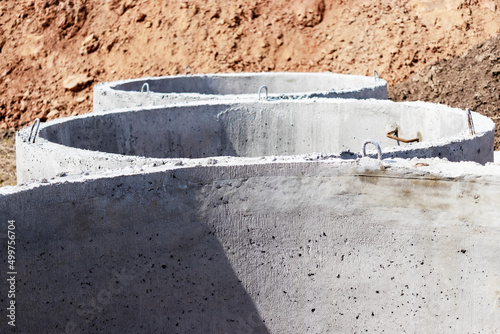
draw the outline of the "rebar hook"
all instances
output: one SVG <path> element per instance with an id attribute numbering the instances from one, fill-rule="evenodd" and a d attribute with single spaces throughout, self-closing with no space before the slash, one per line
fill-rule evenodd
<path id="1" fill-rule="evenodd" d="M 184 75 L 187 75 L 187 70 L 189 67 L 190 71 L 190 75 L 194 74 L 193 73 L 193 70 L 191 66 L 190 65 L 186 65 L 184 71 Z"/>
<path id="2" fill-rule="evenodd" d="M 261 93 L 262 89 L 265 89 L 266 93 L 266 101 L 268 98 L 268 87 L 265 85 L 263 85 L 259 88 L 258 93 L 258 98 L 260 101 L 261 97 Z"/>
<path id="3" fill-rule="evenodd" d="M 33 140 L 32 143 L 35 143 L 35 140 L 39 129 L 40 123 L 40 119 L 38 118 L 36 118 L 32 125 L 28 141 L 29 143 L 31 140 L 31 136 L 32 138 L 33 130 L 36 123 L 37 125 L 37 127 L 33 136 Z"/>
<path id="4" fill-rule="evenodd" d="M 470 135 L 475 135 L 475 130 L 473 122 L 472 114 L 470 109 L 468 108 L 466 108 L 466 111 L 468 119 L 468 123 L 469 131 Z"/>
<path id="5" fill-rule="evenodd" d="M 365 140 L 363 143 L 362 149 L 363 157 L 366 157 L 366 145 L 370 143 L 371 144 L 375 146 L 378 152 L 378 159 L 381 160 L 382 160 L 382 151 L 380 146 L 379 143 L 373 140 Z"/>

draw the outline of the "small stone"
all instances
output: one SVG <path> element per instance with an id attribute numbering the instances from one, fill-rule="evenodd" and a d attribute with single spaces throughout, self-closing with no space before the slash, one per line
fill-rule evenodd
<path id="1" fill-rule="evenodd" d="M 56 118 L 60 116 L 60 114 L 59 110 L 55 109 L 53 109 L 47 114 L 46 118 L 48 119 L 52 119 Z"/>
<path id="2" fill-rule="evenodd" d="M 63 88 L 70 91 L 74 92 L 78 92 L 86 88 L 93 80 L 94 79 L 90 77 L 86 74 L 79 74 L 77 75 L 73 75 L 65 78 L 62 83 Z"/>
<path id="3" fill-rule="evenodd" d="M 496 12 L 497 8 L 498 10 L 498 5 L 496 4 L 494 0 L 490 0 L 488 1 L 484 1 L 483 6 L 487 8 L 493 12 Z"/>
<path id="4" fill-rule="evenodd" d="M 76 104 L 77 103 L 81 103 L 84 102 L 87 98 L 86 96 L 82 96 L 75 99 Z"/>
<path id="5" fill-rule="evenodd" d="M 138 13 L 137 17 L 136 18 L 136 22 L 143 22 L 146 18 L 146 14 L 142 13 Z"/>
<path id="6" fill-rule="evenodd" d="M 90 43 L 94 41 L 95 40 L 97 40 L 96 36 L 93 34 L 91 34 L 87 36 L 82 43 L 82 45 L 85 45 Z"/>
<path id="7" fill-rule="evenodd" d="M 108 43 L 105 47 L 105 48 L 109 53 L 111 50 L 118 41 L 118 38 L 116 37 Z"/>
<path id="8" fill-rule="evenodd" d="M 500 64 L 498 64 L 494 66 L 493 67 L 491 70 L 492 75 L 495 76 L 499 76 L 500 74 Z"/>
<path id="9" fill-rule="evenodd" d="M 90 35 L 86 37 L 82 43 L 82 47 L 80 49 L 80 54 L 82 55 L 89 54 L 96 51 L 99 48 L 100 44 L 98 39 L 94 34 L 90 34 Z"/>

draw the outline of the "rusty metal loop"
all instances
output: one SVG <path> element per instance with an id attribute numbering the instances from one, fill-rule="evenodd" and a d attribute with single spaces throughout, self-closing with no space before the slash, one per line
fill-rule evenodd
<path id="1" fill-rule="evenodd" d="M 470 135 L 475 135 L 475 130 L 473 122 L 472 114 L 470 109 L 468 108 L 466 108 L 466 111 L 468 119 L 468 123 L 469 131 Z"/>
<path id="2" fill-rule="evenodd" d="M 376 147 L 378 155 L 378 159 L 381 160 L 382 160 L 382 151 L 380 146 L 379 143 L 373 140 L 365 140 L 363 143 L 362 149 L 363 157 L 366 157 L 366 145 L 370 143 Z"/>
<path id="3" fill-rule="evenodd" d="M 260 87 L 258 91 L 258 98 L 260 101 L 261 97 L 261 93 L 262 89 L 265 89 L 266 95 L 266 101 L 268 98 L 268 87 L 265 85 L 264 85 Z"/>
<path id="4" fill-rule="evenodd" d="M 193 70 L 191 66 L 190 65 L 186 65 L 184 71 L 184 75 L 187 75 L 187 70 L 189 67 L 190 73 L 188 74 L 192 75 L 193 74 Z"/>
<path id="5" fill-rule="evenodd" d="M 409 139 L 405 139 L 398 137 L 398 129 L 396 128 L 395 130 L 391 131 L 386 134 L 387 137 L 398 141 L 406 143 L 419 142 L 419 138 Z"/>
<path id="6" fill-rule="evenodd" d="M 143 93 L 146 87 L 146 92 L 149 92 L 149 85 L 147 82 L 143 84 L 141 88 L 141 93 Z"/>
<path id="7" fill-rule="evenodd" d="M 36 123 L 37 125 L 37 127 L 33 136 L 33 140 L 32 143 L 35 143 L 35 140 L 39 129 L 40 123 L 40 119 L 38 118 L 36 118 L 32 125 L 28 141 L 29 143 L 31 140 L 31 136 L 32 138 L 33 130 Z"/>

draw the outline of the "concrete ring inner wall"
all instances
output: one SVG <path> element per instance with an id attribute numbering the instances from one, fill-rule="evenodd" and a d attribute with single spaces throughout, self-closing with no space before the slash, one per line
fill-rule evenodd
<path id="1" fill-rule="evenodd" d="M 360 152 L 364 140 L 371 139 L 379 142 L 386 157 L 439 157 L 454 161 L 475 161 L 483 164 L 493 161 L 494 122 L 474 112 L 476 135 L 470 136 L 465 111 L 441 105 L 419 102 L 401 103 L 379 100 L 310 99 L 305 100 L 288 100 L 222 104 L 216 101 L 194 104 L 125 110 L 96 114 L 90 114 L 48 122 L 41 126 L 39 137 L 34 144 L 27 141 L 29 133 L 28 127 L 19 132 L 16 138 L 18 181 L 23 182 L 33 179 L 52 177 L 61 172 L 69 173 L 123 168 L 129 166 L 141 166 L 145 164 L 162 164 L 180 158 L 185 162 L 190 160 L 224 156 L 239 157 L 290 156 L 321 152 L 327 155 L 355 158 L 356 154 L 347 152 Z M 398 128 L 398 136 L 405 138 L 419 138 L 419 143 L 406 144 L 386 137 L 386 133 Z"/>
<path id="2" fill-rule="evenodd" d="M 93 112 L 98 112 L 122 108 L 127 108 L 141 106 L 162 105 L 177 102 L 213 99 L 228 100 L 234 100 L 235 98 L 256 100 L 259 88 L 263 85 L 268 86 L 270 98 L 291 99 L 321 97 L 329 98 L 382 99 L 387 99 L 387 82 L 379 78 L 354 75 L 344 75 L 327 72 L 319 73 L 303 73 L 275 72 L 273 73 L 240 73 L 170 76 L 134 79 L 99 84 L 94 87 Z M 265 97 L 265 91 L 262 91 L 262 97 Z M 146 82 L 149 88 L 143 87 Z"/>
<path id="3" fill-rule="evenodd" d="M 187 332 L 211 333 L 240 332 L 280 333 L 384 331 L 388 332 L 493 333 L 500 327 L 498 314 L 500 213 L 496 202 L 500 195 L 500 176 L 498 170 L 469 163 L 453 164 L 437 159 L 424 160 L 428 167 L 414 168 L 415 161 L 395 161 L 390 169 L 382 169 L 377 161 L 367 158 L 355 161 L 271 163 L 251 165 L 146 168 L 142 173 L 96 175 L 0 189 L 0 220 L 15 220 L 17 238 L 23 245 L 17 249 L 17 327 L 26 332 L 79 332 L 162 333 Z M 0 236 L 0 248 L 7 249 L 7 226 L 4 222 Z M 454 172 L 457 166 L 467 166 L 466 172 Z M 7 280 L 0 282 L 3 291 L 7 291 Z M 7 309 L 2 306 L 0 313 L 5 320 Z M 4 255 L 2 265 L 7 269 L 7 259 Z"/>

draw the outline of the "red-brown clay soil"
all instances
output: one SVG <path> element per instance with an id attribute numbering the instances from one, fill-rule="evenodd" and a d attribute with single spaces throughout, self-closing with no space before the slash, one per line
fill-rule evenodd
<path id="1" fill-rule="evenodd" d="M 90 112 L 92 104 L 92 85 L 98 82 L 146 76 L 169 75 L 183 73 L 185 65 L 190 65 L 196 73 L 255 71 L 330 71 L 339 73 L 371 75 L 375 69 L 392 86 L 420 71 L 427 65 L 462 55 L 471 47 L 500 33 L 500 0 L 346 0 L 302 0 L 280 1 L 273 0 L 247 1 L 237 0 L 215 1 L 193 0 L 186 1 L 106 0 L 30 0 L 0 1 L 0 130 L 6 131 L 29 125 L 37 116 L 43 120 Z M 392 94 L 397 100 L 412 99 L 417 96 L 409 91 L 401 94 Z M 15 177 L 0 175 L 0 185 L 15 183 Z M 449 94 L 463 95 L 458 88 Z"/>
<path id="2" fill-rule="evenodd" d="M 414 100 L 422 100 L 445 104 L 463 109 L 469 108 L 491 118 L 497 125 L 497 135 L 495 139 L 495 149 L 500 150 L 500 135 L 499 131 L 500 117 L 500 34 L 490 39 L 474 46 L 462 55 L 448 60 L 443 60 L 427 66 L 421 71 L 413 75 L 409 79 L 394 86 L 390 92 L 390 98 L 397 101 Z"/>

